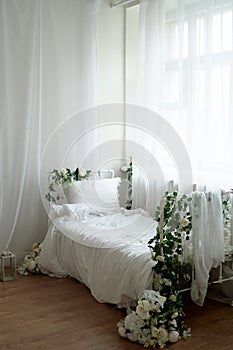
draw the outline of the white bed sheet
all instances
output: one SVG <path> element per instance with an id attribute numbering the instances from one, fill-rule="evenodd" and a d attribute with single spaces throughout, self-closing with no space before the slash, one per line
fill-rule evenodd
<path id="1" fill-rule="evenodd" d="M 53 224 L 50 224 L 46 237 L 41 246 L 41 253 L 39 257 L 39 265 L 42 272 L 61 277 L 69 275 L 83 283 L 90 289 L 92 294 L 98 302 L 104 302 L 116 304 L 120 307 L 129 305 L 137 301 L 139 295 L 146 289 L 151 289 L 152 281 L 152 267 L 154 263 L 152 260 L 148 244 L 149 239 L 154 236 L 155 232 L 156 223 L 146 212 L 141 209 L 129 211 L 123 209 L 114 213 L 98 213 L 94 211 L 82 211 L 82 215 L 76 215 L 79 211 L 76 211 L 74 204 L 70 212 L 68 204 L 66 212 L 59 210 L 53 211 Z"/>

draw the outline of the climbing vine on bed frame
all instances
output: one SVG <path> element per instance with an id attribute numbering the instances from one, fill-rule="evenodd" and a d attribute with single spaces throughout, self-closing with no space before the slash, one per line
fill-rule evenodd
<path id="1" fill-rule="evenodd" d="M 183 242 L 189 238 L 192 227 L 192 220 L 189 209 L 190 197 L 186 195 L 178 196 L 178 192 L 166 193 L 161 202 L 161 206 L 156 209 L 155 219 L 158 223 L 155 235 L 148 243 L 151 253 L 152 260 L 155 262 L 153 268 L 153 290 L 146 291 L 139 297 L 138 304 L 134 307 L 128 308 L 126 318 L 118 323 L 118 331 L 121 336 L 140 343 L 146 347 L 165 347 L 167 343 L 174 343 L 183 338 L 187 338 L 190 334 L 190 330 L 185 326 L 184 321 L 183 303 L 180 291 L 180 287 L 181 277 L 185 280 L 190 278 L 188 274 L 181 274 L 183 262 Z"/>
<path id="2" fill-rule="evenodd" d="M 158 223 L 155 236 L 148 242 L 149 247 L 151 251 L 152 259 L 156 262 L 152 269 L 154 274 L 153 283 L 154 289 L 159 290 L 160 294 L 166 297 L 164 306 L 161 326 L 163 325 L 168 330 L 175 317 L 176 323 L 172 327 L 178 332 L 180 337 L 187 334 L 187 329 L 184 323 L 184 317 L 182 296 L 180 292 L 181 285 L 191 278 L 188 274 L 183 272 L 183 249 L 185 240 L 189 240 L 192 227 L 192 219 L 189 207 L 191 200 L 191 196 L 185 195 L 178 196 L 178 192 L 166 192 L 161 202 L 161 206 L 157 208 L 155 215 L 155 219 Z"/>

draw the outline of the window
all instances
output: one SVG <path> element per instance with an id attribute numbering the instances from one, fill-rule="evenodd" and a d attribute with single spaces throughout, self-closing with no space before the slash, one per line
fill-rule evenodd
<path id="1" fill-rule="evenodd" d="M 225 0 L 201 1 L 195 0 L 169 1 L 169 8 L 165 7 L 164 2 L 156 0 L 152 1 L 148 0 L 148 9 L 140 14 L 144 19 L 138 22 L 145 25 L 143 29 L 139 27 L 138 42 L 138 51 L 130 57 L 139 58 L 143 53 L 139 51 L 144 49 L 143 57 L 146 68 L 143 72 L 143 81 L 138 78 L 140 74 L 135 74 L 135 82 L 131 86 L 144 86 L 145 105 L 158 111 L 176 130 L 186 145 L 192 161 L 195 179 L 199 183 L 222 186 L 232 186 L 231 177 L 233 169 L 230 161 L 231 157 L 231 136 L 233 132 L 233 119 L 232 115 L 233 109 L 232 99 L 233 91 L 232 83 L 233 71 L 232 2 Z M 149 105 L 148 101 L 155 102 Z M 150 36 L 150 44 L 147 43 Z M 130 66 L 129 60 L 126 66 Z M 144 40 L 144 44 L 140 41 Z"/>

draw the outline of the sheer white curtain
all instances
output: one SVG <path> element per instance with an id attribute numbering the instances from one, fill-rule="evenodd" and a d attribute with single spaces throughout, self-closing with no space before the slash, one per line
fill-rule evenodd
<path id="1" fill-rule="evenodd" d="M 0 250 L 7 246 L 17 254 L 25 254 L 25 249 L 29 249 L 32 242 L 42 240 L 45 234 L 46 226 L 46 215 L 42 207 L 39 186 L 40 161 L 43 148 L 56 127 L 71 114 L 95 104 L 95 97 L 97 21 L 98 0 L 33 0 L 0 0 L 0 40 L 1 44 L 0 65 L 0 97 L 1 134 L 0 145 L 1 154 L 0 165 Z"/>
<path id="2" fill-rule="evenodd" d="M 233 163 L 231 157 L 233 126 L 232 114 L 233 110 L 233 24 L 233 2 L 228 0 L 168 0 L 140 0 L 139 27 L 139 43 L 136 103 L 149 108 L 159 113 L 174 129 L 184 144 L 191 160 L 193 175 L 193 184 L 206 185 L 210 188 L 232 188 Z"/>

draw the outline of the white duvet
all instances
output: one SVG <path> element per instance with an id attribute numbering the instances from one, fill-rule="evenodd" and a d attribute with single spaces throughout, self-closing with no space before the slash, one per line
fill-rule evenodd
<path id="1" fill-rule="evenodd" d="M 148 240 L 154 236 L 156 223 L 145 210 L 139 209 L 129 211 L 122 209 L 116 212 L 99 212 L 83 204 L 52 205 L 50 216 L 52 222 L 49 226 L 48 232 L 41 246 L 41 253 L 39 257 L 39 266 L 43 272 L 60 277 L 69 275 L 88 286 L 97 301 L 116 304 L 120 307 L 132 304 L 145 289 L 151 289 L 152 279 L 152 268 L 153 264 L 148 246 Z"/>

